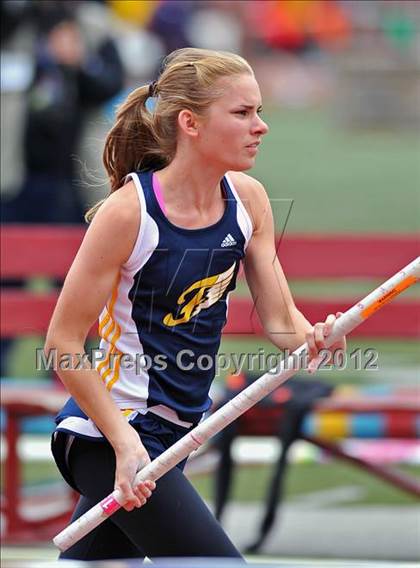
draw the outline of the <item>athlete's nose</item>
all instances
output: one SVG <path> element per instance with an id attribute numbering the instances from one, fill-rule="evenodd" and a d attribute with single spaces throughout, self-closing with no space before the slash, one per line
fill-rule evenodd
<path id="1" fill-rule="evenodd" d="M 268 126 L 263 120 L 260 116 L 257 116 L 253 128 L 253 134 L 258 134 L 262 136 L 266 134 L 269 130 Z"/>

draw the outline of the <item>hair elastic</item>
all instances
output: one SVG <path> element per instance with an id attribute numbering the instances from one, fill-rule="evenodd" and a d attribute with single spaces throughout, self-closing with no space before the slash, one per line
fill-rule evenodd
<path id="1" fill-rule="evenodd" d="M 157 84 L 157 83 L 158 82 L 154 81 L 149 84 L 148 97 L 153 97 L 155 96 L 155 92 Z"/>

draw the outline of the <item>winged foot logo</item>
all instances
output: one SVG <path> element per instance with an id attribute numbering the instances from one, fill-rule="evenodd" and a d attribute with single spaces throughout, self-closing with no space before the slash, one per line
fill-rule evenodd
<path id="1" fill-rule="evenodd" d="M 172 327 L 190 321 L 190 319 L 198 314 L 202 309 L 207 309 L 216 303 L 223 295 L 233 277 L 235 266 L 234 262 L 231 267 L 223 273 L 205 278 L 195 282 L 185 290 L 178 299 L 177 304 L 181 305 L 186 302 L 178 314 L 182 317 L 175 318 L 170 312 L 164 317 L 163 322 L 167 326 Z M 186 299 L 193 291 L 197 291 L 187 302 Z"/>

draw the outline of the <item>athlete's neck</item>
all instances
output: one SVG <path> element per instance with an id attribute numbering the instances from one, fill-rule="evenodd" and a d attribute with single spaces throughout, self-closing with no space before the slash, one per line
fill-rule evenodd
<path id="1" fill-rule="evenodd" d="M 198 166 L 190 162 L 186 163 L 175 158 L 167 167 L 157 172 L 157 176 L 165 204 L 168 209 L 191 208 L 200 213 L 205 213 L 218 204 L 220 204 L 221 198 L 220 184 L 225 172 L 210 165 L 201 164 Z"/>

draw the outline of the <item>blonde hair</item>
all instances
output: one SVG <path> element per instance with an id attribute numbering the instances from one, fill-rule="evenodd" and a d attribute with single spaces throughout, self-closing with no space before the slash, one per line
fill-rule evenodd
<path id="1" fill-rule="evenodd" d="M 183 48 L 173 52 L 164 59 L 159 79 L 151 85 L 142 86 L 132 91 L 117 110 L 116 121 L 106 138 L 103 156 L 103 162 L 110 180 L 110 193 L 115 191 L 124 184 L 125 177 L 129 172 L 144 169 L 161 169 L 170 163 L 175 155 L 177 143 L 177 120 L 180 110 L 187 109 L 200 116 L 204 115 L 208 107 L 223 93 L 214 85 L 219 78 L 242 74 L 253 74 L 253 70 L 244 58 L 233 53 L 193 48 Z M 90 222 L 104 200 L 102 200 L 90 209 L 84 217 Z M 152 111 L 148 110 L 146 103 L 151 95 L 155 105 Z"/>

